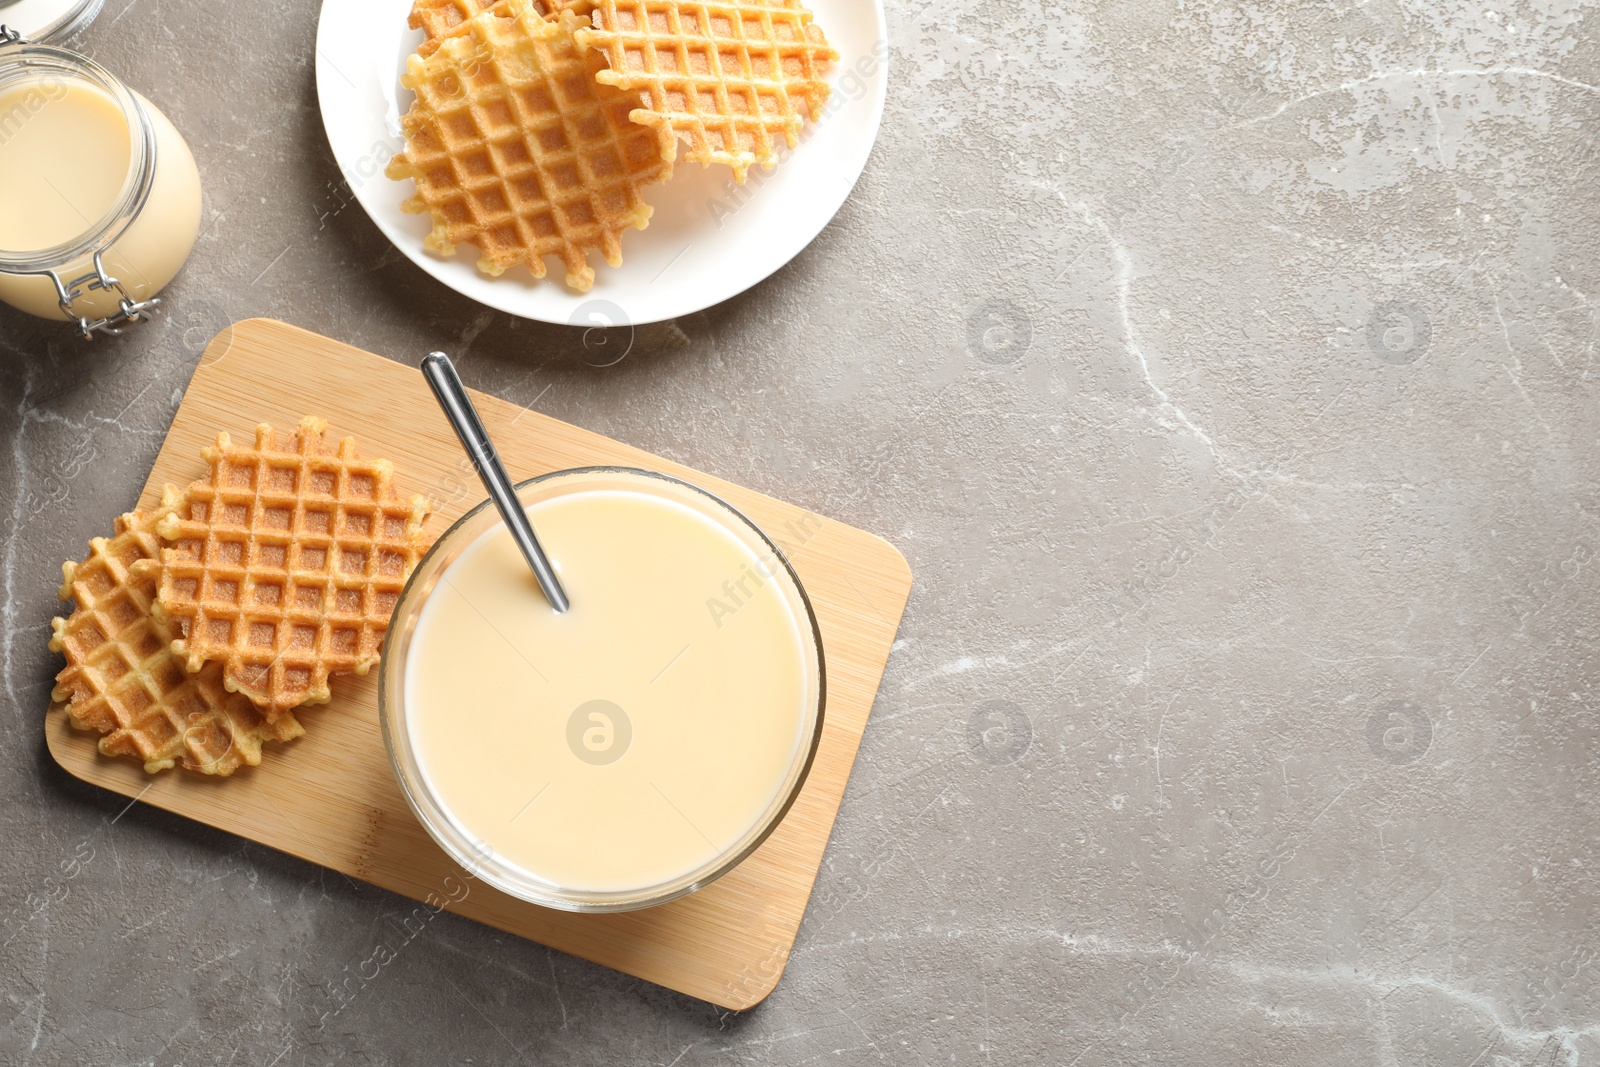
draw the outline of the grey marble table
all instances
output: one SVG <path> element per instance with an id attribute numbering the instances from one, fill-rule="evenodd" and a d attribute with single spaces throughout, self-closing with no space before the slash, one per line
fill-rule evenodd
<path id="1" fill-rule="evenodd" d="M 120 340 L 86 344 L 18 315 L 0 314 L 0 664 L 7 746 L 0 762 L 0 1060 L 7 1064 L 920 1063 L 1547 1065 L 1600 1062 L 1599 464 L 1600 7 L 1593 3 L 1354 0 L 1293 6 L 1221 0 L 890 4 L 891 90 L 882 136 L 855 195 L 811 248 L 754 291 L 699 315 L 637 330 L 625 360 L 601 368 L 575 332 L 493 314 L 439 287 L 385 242 L 342 186 L 323 136 L 313 86 L 314 0 L 267 5 L 111 0 L 85 46 L 167 110 L 193 144 L 207 185 L 203 235 L 162 320 Z M 203 343 L 226 321 L 271 315 L 396 358 L 448 348 L 470 384 L 885 535 L 908 555 L 918 580 L 792 961 L 774 997 L 737 1016 L 446 915 L 429 925 L 329 1020 L 330 993 L 400 932 L 400 898 L 69 780 L 44 752 L 40 719 L 58 659 L 45 648 L 60 564 L 132 504 Z"/>

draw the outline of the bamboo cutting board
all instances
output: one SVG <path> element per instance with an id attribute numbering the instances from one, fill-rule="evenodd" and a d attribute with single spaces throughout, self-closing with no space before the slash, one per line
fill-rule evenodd
<path id="1" fill-rule="evenodd" d="M 474 392 L 475 401 L 515 480 L 570 467 L 609 463 L 645 467 L 682 477 L 722 496 L 753 519 L 785 550 L 809 593 L 823 636 L 828 688 L 824 735 L 803 791 L 777 830 L 737 868 L 702 891 L 650 910 L 608 915 L 581 915 L 545 909 L 509 897 L 459 871 L 414 819 L 392 774 L 377 721 L 376 676 L 336 678 L 331 704 L 298 713 L 307 735 L 287 746 L 267 745 L 262 764 L 219 780 L 179 770 L 148 777 L 135 762 L 99 756 L 92 736 L 73 731 L 59 705 L 49 710 L 45 734 L 54 759 L 79 778 L 427 903 L 727 1008 L 749 1009 L 773 990 L 788 959 L 911 585 L 910 569 L 898 550 L 872 535 L 495 398 Z M 199 451 L 224 430 L 246 440 L 260 421 L 290 430 L 307 413 L 327 418 L 331 438 L 354 434 L 363 455 L 393 460 L 402 492 L 425 492 L 436 506 L 427 528 L 434 538 L 483 496 L 473 472 L 417 370 L 279 322 L 258 319 L 237 323 L 217 336 L 203 354 L 142 494 L 140 507 L 154 505 L 164 482 L 183 486 L 207 473 Z"/>

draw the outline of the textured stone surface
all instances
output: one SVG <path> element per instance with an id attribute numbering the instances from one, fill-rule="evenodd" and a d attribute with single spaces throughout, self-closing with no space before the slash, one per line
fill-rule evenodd
<path id="1" fill-rule="evenodd" d="M 1425 0 L 1278 5 L 1205 1 L 891 3 L 892 91 L 881 140 L 855 196 L 810 249 L 755 292 L 675 324 L 641 329 L 622 363 L 593 369 L 575 331 L 510 320 L 442 290 L 391 248 L 342 191 L 318 121 L 312 75 L 315 6 L 109 0 L 88 47 L 162 106 L 191 140 L 207 183 L 205 232 L 160 324 L 93 346 L 0 312 L 4 758 L 0 760 L 0 1059 L 9 1064 L 377 1063 L 1357 1063 L 1482 1065 L 1600 1063 L 1600 774 L 1595 754 L 1600 594 L 1596 305 L 1600 284 L 1600 6 L 1564 0 L 1486 4 Z M 43 751 L 40 718 L 57 659 L 45 649 L 59 565 L 133 502 L 201 345 L 227 320 L 274 315 L 381 353 L 451 349 L 471 384 L 886 535 L 910 557 L 918 582 L 794 956 L 775 996 L 738 1017 L 446 915 L 427 926 L 325 1023 L 329 994 L 398 934 L 399 898 L 69 781 Z"/>

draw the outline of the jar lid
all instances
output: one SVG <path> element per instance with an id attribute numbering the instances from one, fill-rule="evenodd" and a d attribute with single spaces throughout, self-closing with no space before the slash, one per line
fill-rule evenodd
<path id="1" fill-rule="evenodd" d="M 52 43 L 67 40 L 83 29 L 99 14 L 104 0 L 0 0 L 0 22 L 26 39 L 38 43 Z"/>

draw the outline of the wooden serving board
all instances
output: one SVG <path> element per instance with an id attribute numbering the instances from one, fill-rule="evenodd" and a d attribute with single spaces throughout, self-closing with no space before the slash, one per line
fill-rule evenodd
<path id="1" fill-rule="evenodd" d="M 474 392 L 485 423 L 516 480 L 559 469 L 598 464 L 642 466 L 679 476 L 719 494 L 746 513 L 785 549 L 810 595 L 822 632 L 828 678 L 824 738 L 800 797 L 772 836 L 737 868 L 702 891 L 652 909 L 611 915 L 580 915 L 531 906 L 468 877 L 437 847 L 411 813 L 391 772 L 378 724 L 376 673 L 336 679 L 331 704 L 300 712 L 307 734 L 288 745 L 268 744 L 262 764 L 220 780 L 179 770 L 148 777 L 135 762 L 100 756 L 93 737 L 71 729 L 60 706 L 50 708 L 45 727 L 50 752 L 66 770 L 84 780 L 484 923 L 727 1008 L 748 1009 L 774 990 L 790 953 L 911 585 L 909 566 L 899 552 L 880 538 L 498 399 Z M 222 430 L 247 439 L 259 421 L 290 429 L 307 413 L 327 418 L 331 438 L 354 434 L 363 455 L 392 459 L 402 492 L 426 492 L 436 505 L 427 530 L 436 537 L 483 494 L 418 370 L 282 323 L 258 319 L 237 323 L 214 338 L 199 363 L 142 494 L 141 506 L 154 505 L 164 482 L 183 486 L 207 473 L 199 452 Z"/>

